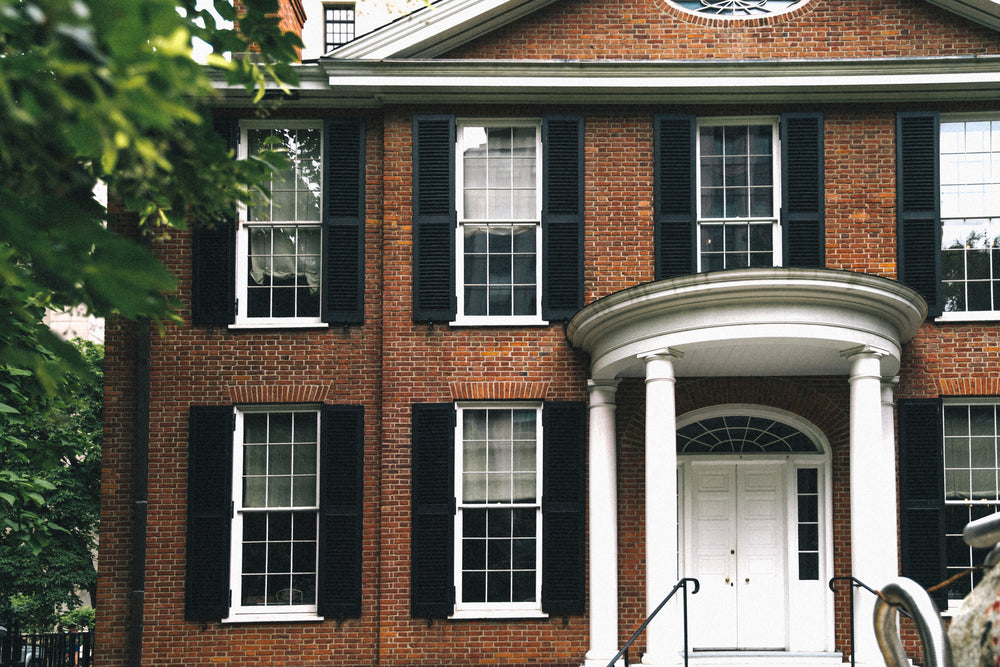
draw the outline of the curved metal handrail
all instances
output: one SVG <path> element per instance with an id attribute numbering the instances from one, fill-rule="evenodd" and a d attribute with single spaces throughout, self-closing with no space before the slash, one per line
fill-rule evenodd
<path id="1" fill-rule="evenodd" d="M 875 604 L 873 620 L 876 638 L 886 663 L 887 667 L 907 667 L 909 662 L 900 640 L 896 622 L 898 609 L 903 609 L 915 622 L 923 647 L 925 667 L 953 667 L 951 647 L 936 607 L 925 589 L 911 579 L 899 577 L 882 588 Z"/>
<path id="2" fill-rule="evenodd" d="M 685 592 L 683 599 L 684 605 L 683 613 L 684 633 L 684 655 L 685 665 L 687 665 L 688 644 L 687 637 L 687 582 L 693 583 L 692 594 L 697 594 L 700 589 L 700 583 L 696 578 L 685 578 L 681 579 L 676 583 L 668 594 L 648 616 L 642 624 L 633 634 L 618 653 L 613 657 L 606 667 L 614 667 L 618 660 L 627 655 L 628 650 L 658 613 L 675 594 L 679 589 L 683 588 Z M 629 660 L 626 656 L 626 667 Z"/>

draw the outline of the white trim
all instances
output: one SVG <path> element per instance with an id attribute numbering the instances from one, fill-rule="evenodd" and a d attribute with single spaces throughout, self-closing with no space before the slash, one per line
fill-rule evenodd
<path id="1" fill-rule="evenodd" d="M 493 401 L 472 402 L 465 401 L 456 403 L 456 412 L 454 470 L 454 483 L 456 503 L 454 538 L 454 561 L 455 607 L 450 619 L 505 618 L 544 618 L 548 616 L 541 609 L 543 543 L 542 539 L 543 519 L 542 511 L 543 483 L 543 424 L 542 405 L 538 402 L 515 402 Z M 482 509 L 535 508 L 535 602 L 496 602 L 462 603 L 463 510 L 467 507 L 474 510 Z M 462 501 L 464 439 L 463 426 L 463 414 L 464 410 L 483 411 L 492 409 L 509 410 L 534 410 L 536 418 L 535 429 L 535 451 L 536 503 L 478 503 L 465 505 Z"/>
<path id="2" fill-rule="evenodd" d="M 266 614 L 257 613 L 253 614 L 232 614 L 228 617 L 219 621 L 224 624 L 251 623 L 262 623 L 267 622 L 271 623 L 282 622 L 323 622 L 325 618 L 314 614 L 304 613 L 280 613 Z"/>
<path id="3" fill-rule="evenodd" d="M 716 417 L 740 415 L 770 419 L 784 423 L 797 429 L 811 439 L 818 449 L 815 454 L 804 452 L 775 455 L 781 458 L 794 457 L 792 458 L 824 456 L 830 457 L 831 447 L 825 434 L 811 422 L 792 412 L 758 404 L 729 403 L 709 406 L 687 412 L 677 418 L 677 429 L 699 421 Z M 768 458 L 768 454 L 753 454 L 751 458 Z M 694 458 L 698 456 L 693 454 L 679 454 L 679 457 Z M 719 454 L 705 456 L 719 458 Z"/>
<path id="4" fill-rule="evenodd" d="M 450 324 L 454 326 L 539 326 L 549 324 L 541 316 L 543 287 L 542 257 L 543 236 L 541 226 L 543 187 L 543 152 L 541 120 L 536 118 L 469 118 L 456 121 L 455 168 L 455 204 L 458 220 L 455 232 L 456 293 L 457 301 L 456 318 Z M 533 218 L 516 219 L 466 218 L 464 214 L 464 171 L 463 154 L 465 149 L 463 128 L 488 128 L 529 127 L 535 129 L 535 210 Z M 480 315 L 473 316 L 465 314 L 465 279 L 464 224 L 488 226 L 492 224 L 501 225 L 535 225 L 535 314 L 510 316 Z"/>
<path id="5" fill-rule="evenodd" d="M 702 238 L 703 226 L 738 224 L 770 224 L 772 241 L 772 267 L 781 266 L 783 258 L 781 216 L 781 190 L 782 176 L 781 169 L 780 116 L 764 116 L 730 117 L 696 117 L 696 187 L 697 247 L 696 258 L 698 270 L 702 272 L 703 249 Z M 702 214 L 702 162 L 701 127 L 769 126 L 771 130 L 771 174 L 772 178 L 771 191 L 772 215 L 768 217 L 730 217 L 708 218 Z M 750 200 L 747 204 L 749 214 Z"/>
<path id="6" fill-rule="evenodd" d="M 317 615 L 319 590 L 317 585 L 319 573 L 319 539 L 318 530 L 322 428 L 319 406 L 308 404 L 281 404 L 240 406 L 234 409 L 235 422 L 232 437 L 232 506 L 230 550 L 230 597 L 229 614 L 222 623 L 255 622 L 299 621 L 323 620 Z M 267 513 L 269 509 L 277 511 L 313 511 L 317 517 L 316 552 L 313 576 L 316 600 L 311 604 L 274 606 L 240 604 L 242 589 L 242 558 L 243 518 L 244 512 Z M 315 506 L 293 506 L 277 508 L 244 508 L 242 498 L 243 493 L 244 419 L 246 414 L 269 414 L 274 413 L 285 414 L 289 413 L 313 415 L 316 421 L 316 443 Z"/>
<path id="7" fill-rule="evenodd" d="M 318 207 L 320 217 L 314 220 L 253 221 L 247 220 L 248 208 L 244 203 L 239 206 L 236 234 L 236 294 L 237 304 L 235 322 L 229 325 L 229 329 L 262 329 L 285 328 L 329 327 L 322 319 L 322 288 L 324 259 L 322 255 L 323 242 L 322 215 L 325 194 L 322 182 L 323 166 L 321 168 Z M 249 228 L 265 226 L 314 226 L 320 229 L 320 255 L 319 260 L 320 287 L 320 314 L 315 317 L 250 317 L 246 315 L 249 299 Z M 241 120 L 239 124 L 239 142 L 236 155 L 240 159 L 249 159 L 248 130 L 287 129 L 318 130 L 320 137 L 320 164 L 325 165 L 326 142 L 323 133 L 324 123 L 320 120 Z"/>

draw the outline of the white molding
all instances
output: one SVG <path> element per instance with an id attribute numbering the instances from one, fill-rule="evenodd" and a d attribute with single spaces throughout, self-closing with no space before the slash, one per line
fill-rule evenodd
<path id="1" fill-rule="evenodd" d="M 882 376 L 891 377 L 898 372 L 903 343 L 913 337 L 926 316 L 926 303 L 917 293 L 897 282 L 880 277 L 845 271 L 776 268 L 731 270 L 698 274 L 648 283 L 617 292 L 589 304 L 575 315 L 566 329 L 571 345 L 590 354 L 592 379 L 645 375 L 637 355 L 666 347 L 685 353 L 675 364 L 678 376 L 848 375 L 850 362 L 841 356 L 842 350 L 864 345 L 888 352 L 880 359 Z"/>

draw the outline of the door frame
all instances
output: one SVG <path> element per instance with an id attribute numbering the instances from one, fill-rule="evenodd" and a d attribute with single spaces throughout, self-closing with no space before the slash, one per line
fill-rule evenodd
<path id="1" fill-rule="evenodd" d="M 806 651 L 827 652 L 835 650 L 834 597 L 827 584 L 833 575 L 833 497 L 831 451 L 828 439 L 816 426 L 797 415 L 783 410 L 753 404 L 725 404 L 691 411 L 677 418 L 677 428 L 712 417 L 742 415 L 773 419 L 794 427 L 809 437 L 818 450 L 814 453 L 758 454 L 678 454 L 678 548 L 679 577 L 687 576 L 693 559 L 691 544 L 692 500 L 687 476 L 692 467 L 716 464 L 741 466 L 757 463 L 782 463 L 785 494 L 785 649 L 791 652 Z M 818 470 L 819 563 L 817 580 L 798 580 L 798 535 L 797 470 L 801 468 L 814 468 Z M 790 619 L 814 619 L 810 624 L 791 624 Z"/>

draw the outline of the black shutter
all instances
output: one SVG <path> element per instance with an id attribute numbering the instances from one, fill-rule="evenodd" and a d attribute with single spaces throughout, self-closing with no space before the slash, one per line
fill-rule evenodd
<path id="1" fill-rule="evenodd" d="M 822 113 L 785 113 L 781 118 L 782 233 L 783 237 L 784 267 L 823 268 L 825 264 L 824 183 L 824 126 Z"/>
<path id="2" fill-rule="evenodd" d="M 943 305 L 942 301 L 940 255 L 941 237 L 939 159 L 939 116 L 933 112 L 902 112 L 897 115 L 897 224 L 899 280 L 919 293 L 928 303 L 928 316 L 941 315 Z"/>
<path id="3" fill-rule="evenodd" d="M 235 321 L 236 305 L 235 280 L 235 224 L 236 216 L 235 211 L 231 218 L 212 222 L 194 221 L 192 233 L 192 300 L 191 307 L 193 324 L 210 326 L 231 324 Z M 215 116 L 212 121 L 214 131 L 224 138 L 230 150 L 235 151 L 239 137 L 238 119 Z"/>
<path id="4" fill-rule="evenodd" d="M 944 495 L 943 484 L 942 402 L 938 399 L 905 399 L 898 402 L 900 481 L 901 564 L 903 574 L 927 589 L 944 580 L 946 571 Z M 947 604 L 946 590 L 931 595 L 942 610 Z"/>
<path id="5" fill-rule="evenodd" d="M 413 283 L 414 296 L 413 317 L 415 321 L 452 321 L 455 317 L 457 305 L 455 275 L 455 231 L 457 220 L 455 205 L 455 118 L 449 115 L 414 116 L 413 131 L 413 200 L 414 270 Z"/>
<path id="6" fill-rule="evenodd" d="M 361 616 L 362 574 L 362 516 L 364 413 L 362 406 L 348 405 L 324 405 L 321 414 L 321 439 L 318 598 L 318 614 L 325 617 L 342 618 Z"/>
<path id="7" fill-rule="evenodd" d="M 232 509 L 232 487 L 233 408 L 228 406 L 193 406 L 189 414 L 188 483 L 187 494 L 187 534 L 185 596 L 185 618 L 198 621 L 217 620 L 229 615 L 230 569 L 230 544 Z"/>
<path id="8" fill-rule="evenodd" d="M 454 486 L 454 461 L 455 409 L 451 403 L 443 404 L 414 404 L 412 414 L 412 479 L 411 612 L 414 617 L 443 618 L 453 614 L 455 602 L 454 571 L 454 518 L 456 509 Z"/>
<path id="9" fill-rule="evenodd" d="M 583 305 L 584 213 L 584 143 L 583 117 L 575 116 L 548 116 L 543 118 L 542 132 L 543 154 L 543 196 L 542 219 L 543 253 L 542 317 L 547 320 L 569 320 Z"/>
<path id="10" fill-rule="evenodd" d="M 325 142 L 324 178 L 325 196 L 323 222 L 324 265 L 322 285 L 323 293 L 323 322 L 358 324 L 363 322 L 364 278 L 365 175 L 365 122 L 363 118 L 336 118 L 325 121 Z"/>
<path id="11" fill-rule="evenodd" d="M 581 402 L 546 402 L 543 407 L 543 521 L 542 610 L 551 615 L 583 614 L 585 608 L 586 452 L 586 405 Z"/>
<path id="12" fill-rule="evenodd" d="M 657 280 L 691 274 L 697 271 L 696 238 L 696 170 L 695 117 L 690 115 L 657 115 L 654 120 L 654 219 L 655 241 L 655 276 Z"/>

